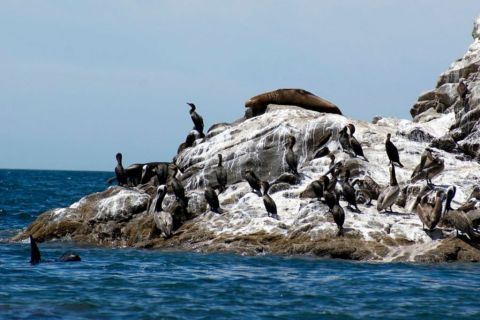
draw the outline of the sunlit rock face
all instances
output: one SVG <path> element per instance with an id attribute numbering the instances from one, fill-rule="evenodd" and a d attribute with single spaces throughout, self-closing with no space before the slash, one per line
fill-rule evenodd
<path id="1" fill-rule="evenodd" d="M 425 181 L 410 182 L 412 173 L 426 147 L 431 145 L 434 155 L 444 160 L 445 170 L 433 179 L 436 188 L 445 190 L 452 185 L 458 187 L 453 206 L 463 203 L 480 180 L 480 164 L 471 156 L 478 156 L 480 106 L 477 79 L 480 56 L 479 19 L 473 33 L 476 38 L 463 58 L 455 62 L 440 77 L 437 88 L 422 94 L 411 110 L 413 121 L 376 117 L 372 123 L 350 119 L 341 115 L 320 113 L 293 106 L 269 105 L 265 113 L 256 117 L 212 126 L 204 139 L 197 139 L 192 147 L 187 148 L 178 154 L 175 161 L 182 172 L 177 176 L 185 187 L 188 203 L 189 220 L 168 239 L 164 239 L 158 231 L 148 208 L 156 194 L 156 187 L 149 184 L 134 188 L 112 187 L 103 192 L 89 195 L 68 208 L 51 210 L 43 214 L 15 239 L 26 239 L 30 233 L 40 239 L 46 240 L 67 237 L 79 241 L 109 246 L 124 246 L 170 248 L 205 251 L 232 251 L 249 254 L 269 253 L 290 254 L 310 254 L 325 257 L 366 260 L 395 261 L 447 261 L 451 260 L 480 261 L 480 251 L 460 240 L 451 239 L 452 230 L 443 226 L 428 234 L 423 229 L 420 220 L 412 211 L 412 203 L 418 191 L 425 186 Z M 333 134 L 326 146 L 344 166 L 350 168 L 352 180 L 371 177 L 383 191 L 389 184 L 388 159 L 385 149 L 385 138 L 390 132 L 392 141 L 397 147 L 404 167 L 396 169 L 401 194 L 391 213 L 377 213 L 375 199 L 371 206 L 359 204 L 360 213 L 349 210 L 345 201 L 339 201 L 345 212 L 345 237 L 336 237 L 337 227 L 327 206 L 306 191 L 309 184 L 329 171 L 330 161 L 328 157 L 314 158 L 320 137 L 329 131 Z M 223 155 L 223 164 L 228 174 L 228 187 L 218 196 L 223 215 L 209 211 L 204 196 L 205 185 L 216 185 L 215 168 L 218 163 L 218 154 Z M 259 178 L 272 184 L 269 194 L 276 203 L 279 220 L 268 216 L 261 197 L 252 192 L 242 175 L 247 168 L 253 170 Z M 362 146 L 368 162 L 343 152 L 338 141 L 339 131 L 350 122 L 356 127 L 355 136 Z M 287 139 L 291 135 L 297 139 L 293 150 L 298 158 L 299 179 L 289 179 L 285 157 Z M 168 186 L 168 193 L 164 200 L 163 210 L 173 212 L 177 201 Z M 461 77 L 471 91 L 463 101 L 457 89 Z M 280 176 L 282 183 L 276 183 Z"/>
<path id="2" fill-rule="evenodd" d="M 448 132 L 442 137 L 433 141 L 431 145 L 449 151 L 457 150 L 478 159 L 480 155 L 480 125 L 479 121 L 480 117 L 480 72 L 479 68 L 480 64 L 480 18 L 477 18 L 474 24 L 474 28 L 472 34 L 474 40 L 463 57 L 452 63 L 448 69 L 440 75 L 436 88 L 428 92 L 422 93 L 410 111 L 416 122 L 427 122 L 444 114 L 454 113 L 455 117 L 455 121 Z M 468 90 L 466 97 L 462 99 L 459 92 L 459 88 L 461 81 L 465 84 Z"/>
<path id="3" fill-rule="evenodd" d="M 394 207 L 394 213 L 378 213 L 374 206 L 359 205 L 360 214 L 346 208 L 347 202 L 341 201 L 346 213 L 345 238 L 336 237 L 337 228 L 327 206 L 317 199 L 300 196 L 311 182 L 327 172 L 330 164 L 328 157 L 313 159 L 316 143 L 325 132 L 332 131 L 332 137 L 327 145 L 336 158 L 350 168 L 353 180 L 370 176 L 383 188 L 389 184 L 388 161 L 384 145 L 387 133 L 392 133 L 392 140 L 398 148 L 404 168 L 397 168 L 396 173 L 401 189 L 418 190 L 425 182 L 410 183 L 411 173 L 420 160 L 420 155 L 431 141 L 446 134 L 455 121 L 454 113 L 450 113 L 426 122 L 417 122 L 388 118 L 376 119 L 376 124 L 353 120 L 339 115 L 318 113 L 293 106 L 280 106 L 270 105 L 265 114 L 244 121 L 216 126 L 204 140 L 197 140 L 195 146 L 186 149 L 177 156 L 177 163 L 184 173 L 178 175 L 186 189 L 193 218 L 177 231 L 171 239 L 164 240 L 155 229 L 153 221 L 147 209 L 155 194 L 155 188 L 148 185 L 136 188 L 111 187 L 104 192 L 88 196 L 68 208 L 49 211 L 31 225 L 19 238 L 26 237 L 31 231 L 42 240 L 65 236 L 78 240 L 105 245 L 153 247 L 175 246 L 191 250 L 229 250 L 252 253 L 265 252 L 313 254 L 354 259 L 394 261 L 421 260 L 439 248 L 451 230 L 437 232 L 432 236 L 424 232 L 419 219 L 409 208 L 415 196 L 406 191 L 400 204 Z M 253 193 L 241 173 L 249 167 L 262 179 L 272 183 L 288 171 L 284 158 L 288 135 L 293 135 L 297 142 L 293 149 L 299 160 L 300 179 L 295 184 L 281 183 L 272 187 L 270 194 L 277 204 L 279 220 L 268 216 L 261 197 Z M 454 184 L 458 187 L 456 200 L 462 203 L 480 177 L 480 168 L 477 163 L 460 158 L 455 154 L 434 148 L 435 154 L 445 160 L 446 170 L 432 181 L 444 187 Z M 209 211 L 203 195 L 204 186 L 215 183 L 214 169 L 217 165 L 219 152 L 223 156 L 228 175 L 228 188 L 218 196 L 224 213 L 220 215 Z M 362 144 L 368 162 L 352 156 L 342 151 L 337 140 L 339 130 L 349 123 L 355 124 L 355 136 Z M 164 210 L 173 210 L 176 198 L 169 192 L 164 201 Z M 61 221 L 68 224 L 64 231 L 56 225 Z"/>

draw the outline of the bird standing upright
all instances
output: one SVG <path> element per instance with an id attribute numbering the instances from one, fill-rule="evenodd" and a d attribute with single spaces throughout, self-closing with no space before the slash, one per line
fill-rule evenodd
<path id="1" fill-rule="evenodd" d="M 385 143 L 386 152 L 390 162 L 389 164 L 396 163 L 401 167 L 403 167 L 403 166 L 400 161 L 399 156 L 398 150 L 395 145 L 391 142 L 391 134 L 389 133 L 388 132 L 387 137 Z"/>

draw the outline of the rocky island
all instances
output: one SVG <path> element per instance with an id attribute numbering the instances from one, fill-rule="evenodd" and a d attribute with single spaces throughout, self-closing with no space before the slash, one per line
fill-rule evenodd
<path id="1" fill-rule="evenodd" d="M 480 72 L 480 17 L 474 24 L 473 42 L 464 56 L 455 62 L 440 76 L 436 88 L 421 94 L 411 109 L 412 120 L 376 117 L 371 123 L 350 119 L 340 114 L 323 113 L 296 106 L 269 104 L 264 113 L 229 123 L 216 124 L 209 129 L 204 138 L 197 138 L 192 146 L 184 148 L 175 156 L 175 165 L 183 171 L 177 176 L 185 188 L 188 199 L 188 219 L 169 237 L 165 237 L 156 227 L 150 208 L 158 189 L 153 180 L 134 187 L 113 186 L 104 191 L 86 196 L 67 208 L 52 209 L 44 213 L 21 233 L 14 237 L 14 241 L 26 239 L 31 235 L 40 241 L 65 238 L 80 242 L 111 247 L 129 247 L 216 252 L 227 251 L 242 254 L 263 254 L 312 255 L 322 257 L 372 261 L 414 261 L 419 262 L 480 261 L 480 243 L 477 238 L 457 233 L 454 227 L 442 221 L 431 231 L 426 231 L 415 209 L 418 194 L 428 189 L 425 179 L 412 179 L 412 173 L 420 162 L 422 153 L 429 147 L 436 158 L 443 160 L 444 170 L 432 177 L 431 198 L 435 197 L 435 190 L 445 190 L 454 185 L 457 189 L 451 206 L 456 208 L 467 201 L 480 179 L 480 92 L 478 88 Z M 327 132 L 332 134 L 324 146 L 344 168 L 349 168 L 350 180 L 356 180 L 358 211 L 348 207 L 343 199 L 339 202 L 345 211 L 344 236 L 337 236 L 337 226 L 327 205 L 318 199 L 310 185 L 330 170 L 331 158 L 319 153 L 318 145 Z M 398 149 L 403 167 L 394 167 L 400 191 L 391 212 L 378 212 L 376 204 L 377 193 L 389 186 L 389 159 L 385 151 L 385 140 L 388 133 Z M 226 189 L 218 195 L 222 214 L 211 212 L 204 196 L 205 187 L 215 181 L 214 171 L 218 162 L 218 154 L 222 155 L 228 178 Z M 269 194 L 278 207 L 278 218 L 268 215 L 261 196 L 253 192 L 244 178 L 245 169 L 252 169 L 259 178 L 271 184 Z M 343 151 L 339 139 L 340 131 L 349 124 L 354 124 L 356 139 L 360 142 L 367 161 Z M 298 175 L 290 173 L 285 158 L 287 140 L 291 135 L 296 141 L 293 150 L 298 158 Z M 169 185 L 163 203 L 163 210 L 173 212 L 177 203 Z M 366 197 L 359 186 L 366 183 L 370 186 Z M 367 181 L 375 182 L 374 188 Z"/>

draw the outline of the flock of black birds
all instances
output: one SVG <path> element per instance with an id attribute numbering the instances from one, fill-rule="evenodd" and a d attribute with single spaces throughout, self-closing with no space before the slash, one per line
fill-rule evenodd
<path id="1" fill-rule="evenodd" d="M 395 167 L 403 168 L 397 148 L 391 140 L 391 133 L 386 134 L 385 150 L 389 160 L 390 184 L 383 189 L 369 176 L 351 181 L 351 171 L 345 161 L 335 162 L 335 156 L 326 145 L 334 136 L 331 130 L 318 138 L 313 158 L 329 157 L 331 161 L 327 171 L 307 186 L 313 196 L 327 205 L 338 228 L 337 236 L 344 235 L 345 212 L 340 203 L 341 198 L 347 202 L 347 209 L 360 213 L 359 202 L 370 206 L 372 200 L 377 200 L 377 212 L 391 211 L 401 192 L 396 178 Z M 426 180 L 426 186 L 419 191 L 412 209 L 418 216 L 427 232 L 433 231 L 439 223 L 448 226 L 468 235 L 471 240 L 476 238 L 474 230 L 480 222 L 480 210 L 476 210 L 476 201 L 480 199 L 480 188 L 476 187 L 465 203 L 455 210 L 450 207 L 457 189 L 453 186 L 445 191 L 445 187 L 432 185 L 431 179 L 444 171 L 444 161 L 430 148 L 426 148 L 411 176 L 411 182 Z M 157 195 L 152 201 L 148 210 L 152 213 L 157 228 L 167 238 L 189 218 L 188 207 L 188 199 L 181 181 L 176 176 L 180 170 L 174 162 L 155 162 L 129 165 L 126 169 L 122 164 L 122 153 L 117 153 L 116 158 L 115 177 L 107 181 L 111 183 L 115 178 L 120 186 L 137 186 L 152 181 L 157 187 Z M 227 171 L 223 166 L 222 155 L 218 153 L 218 165 L 214 170 L 217 183 L 207 184 L 204 191 L 205 198 L 212 212 L 222 214 L 223 210 L 220 205 L 218 195 L 226 190 L 228 178 Z M 262 197 L 265 208 L 269 217 L 279 219 L 276 203 L 268 193 L 271 186 L 269 182 L 260 180 L 251 168 L 243 170 L 243 176 L 255 194 Z M 337 140 L 343 152 L 355 157 L 359 157 L 368 162 L 361 144 L 354 135 L 356 127 L 351 123 L 338 131 Z M 186 141 L 179 146 L 178 153 L 192 146 L 197 139 L 205 139 L 203 118 L 197 113 L 194 103 L 188 103 L 194 128 L 187 136 Z M 299 178 L 298 165 L 298 158 L 293 149 L 297 140 L 293 135 L 286 136 L 284 159 L 290 174 Z M 166 211 L 161 206 L 168 189 L 175 195 L 176 202 L 171 213 Z M 444 210 L 442 204 L 445 199 L 446 203 Z M 435 197 L 430 199 L 433 192 Z"/>

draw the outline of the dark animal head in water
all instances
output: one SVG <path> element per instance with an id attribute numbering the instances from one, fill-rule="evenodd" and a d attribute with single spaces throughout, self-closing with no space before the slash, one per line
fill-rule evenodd
<path id="1" fill-rule="evenodd" d="M 30 238 L 31 254 L 31 258 L 30 263 L 32 264 L 36 264 L 40 263 L 41 259 L 41 255 L 38 247 L 33 237 L 30 234 Z"/>

